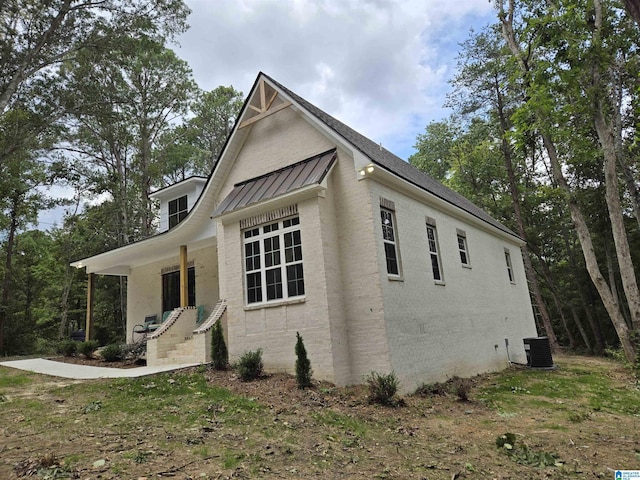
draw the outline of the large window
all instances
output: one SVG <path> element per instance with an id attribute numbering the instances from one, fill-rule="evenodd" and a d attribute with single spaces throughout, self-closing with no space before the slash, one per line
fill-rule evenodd
<path id="1" fill-rule="evenodd" d="M 262 226 L 248 229 L 243 232 L 244 242 L 245 276 L 245 288 L 247 304 L 266 302 L 303 296 L 305 294 L 301 239 L 299 223 L 299 217 L 293 217 L 287 219 Z"/>
<path id="2" fill-rule="evenodd" d="M 442 283 L 443 279 L 438 244 L 437 233 L 435 225 L 426 224 L 429 251 L 434 281 Z"/>
<path id="3" fill-rule="evenodd" d="M 162 304 L 163 312 L 170 311 L 180 306 L 180 271 L 173 271 L 162 275 Z M 187 269 L 188 292 L 188 306 L 195 306 L 196 302 L 195 295 L 195 267 L 191 267 Z"/>
<path id="4" fill-rule="evenodd" d="M 381 207 L 380 211 L 381 215 L 381 220 L 383 235 L 383 240 L 385 253 L 387 272 L 391 275 L 399 275 L 399 267 L 395 226 L 395 220 L 393 211 Z"/>
<path id="5" fill-rule="evenodd" d="M 187 197 L 186 195 L 170 201 L 168 205 L 169 213 L 169 228 L 172 228 L 182 221 L 186 217 L 188 212 L 187 201 Z"/>

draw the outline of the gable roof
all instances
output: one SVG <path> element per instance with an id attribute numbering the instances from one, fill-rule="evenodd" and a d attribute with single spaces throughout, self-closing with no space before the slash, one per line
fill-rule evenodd
<path id="1" fill-rule="evenodd" d="M 328 114 L 285 87 L 262 72 L 258 77 L 263 76 L 274 85 L 311 114 L 344 139 L 369 159 L 375 164 L 393 173 L 404 180 L 463 210 L 479 219 L 512 236 L 519 238 L 514 232 L 492 217 L 483 210 L 461 195 L 445 186 L 433 178 L 402 159 Z"/>
<path id="2" fill-rule="evenodd" d="M 520 237 L 461 195 L 451 190 L 400 158 L 310 103 L 264 73 L 260 72 L 257 77 L 216 162 L 197 201 L 188 213 L 187 217 L 174 228 L 144 239 L 71 263 L 75 267 L 86 267 L 87 271 L 105 274 L 127 275 L 131 266 L 141 265 L 164 258 L 175 249 L 175 245 L 196 244 L 200 247 L 215 244 L 215 223 L 208 222 L 211 218 L 211 212 L 216 209 L 215 198 L 210 192 L 219 188 L 225 174 L 218 175 L 225 157 L 233 158 L 241 148 L 250 128 L 242 128 L 244 119 L 246 125 L 260 119 L 260 116 L 248 117 L 250 103 L 258 91 L 261 80 L 265 80 L 275 89 L 288 98 L 293 106 L 323 126 L 340 141 L 358 151 L 373 163 L 405 182 L 418 188 L 459 209 L 521 242 Z M 273 109 L 259 114 L 264 116 L 289 106 L 290 102 L 283 102 Z"/>

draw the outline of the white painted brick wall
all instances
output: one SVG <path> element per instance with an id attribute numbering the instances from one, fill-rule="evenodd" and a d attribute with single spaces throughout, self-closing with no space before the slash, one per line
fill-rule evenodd
<path id="1" fill-rule="evenodd" d="M 162 268 L 174 266 L 179 264 L 179 252 L 176 248 L 176 256 L 157 262 L 133 269 L 129 276 L 127 286 L 127 342 L 132 342 L 132 332 L 134 325 L 143 323 L 145 316 L 154 314 L 158 315 L 158 319 L 162 319 Z M 206 314 L 210 313 L 218 300 L 218 280 L 217 251 L 216 247 L 208 247 L 197 250 L 188 250 L 188 261 L 194 260 L 196 283 L 196 305 L 204 305 Z"/>
<path id="2" fill-rule="evenodd" d="M 509 338 L 511 359 L 517 361 L 525 361 L 522 338 L 536 335 L 534 321 L 519 247 L 516 243 L 500 239 L 480 229 L 378 184 L 372 182 L 372 203 L 381 196 L 395 202 L 398 240 L 402 259 L 404 282 L 389 281 L 383 268 L 380 276 L 385 300 L 385 314 L 393 368 L 400 377 L 405 391 L 413 390 L 421 382 L 439 381 L 455 375 L 467 376 L 486 371 L 500 369 L 507 365 L 505 338 Z M 435 218 L 445 286 L 434 284 L 426 235 L 425 215 Z M 471 268 L 462 268 L 457 243 L 456 228 L 466 231 Z M 504 247 L 509 248 L 515 275 L 515 284 L 509 283 L 504 254 Z M 381 226 L 376 225 L 377 250 L 380 261 L 384 262 Z"/>

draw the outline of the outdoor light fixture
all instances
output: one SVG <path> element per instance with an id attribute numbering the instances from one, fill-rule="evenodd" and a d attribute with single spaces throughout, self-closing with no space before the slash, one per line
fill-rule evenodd
<path id="1" fill-rule="evenodd" d="M 370 164 L 371 165 L 368 165 L 359 171 L 360 175 L 364 177 L 365 176 L 374 172 L 374 166 Z"/>

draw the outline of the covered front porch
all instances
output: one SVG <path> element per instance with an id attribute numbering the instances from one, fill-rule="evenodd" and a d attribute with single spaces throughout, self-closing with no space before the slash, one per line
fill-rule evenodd
<path id="1" fill-rule="evenodd" d="M 210 361 L 210 330 L 214 323 L 219 320 L 226 324 L 226 302 L 219 300 L 219 288 L 217 245 L 216 235 L 202 236 L 194 241 L 175 244 L 182 239 L 171 231 L 127 246 L 73 263 L 76 268 L 85 268 L 88 274 L 86 324 L 86 340 L 93 338 L 94 315 L 93 302 L 96 275 L 112 275 L 126 277 L 127 290 L 126 301 L 126 340 L 128 344 L 142 342 L 147 344 L 146 363 L 151 366 L 190 363 L 206 363 Z"/>

